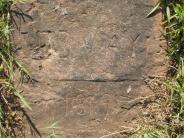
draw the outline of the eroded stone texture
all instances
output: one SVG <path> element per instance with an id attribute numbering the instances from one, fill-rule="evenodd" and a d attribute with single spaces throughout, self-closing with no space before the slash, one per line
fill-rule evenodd
<path id="1" fill-rule="evenodd" d="M 63 137 L 72 138 L 95 138 L 117 131 L 123 130 L 125 126 L 131 125 L 131 121 L 135 119 L 141 107 L 137 106 L 139 102 L 138 98 L 148 95 L 152 92 L 144 82 L 153 66 L 156 67 L 157 62 L 153 61 L 154 52 L 160 50 L 158 40 L 154 39 L 152 24 L 155 19 L 147 19 L 146 15 L 150 9 L 152 3 L 148 0 L 38 0 L 19 5 L 25 14 L 23 19 L 19 14 L 15 18 L 19 31 L 15 31 L 15 41 L 20 49 L 17 53 L 18 57 L 28 69 L 36 81 L 34 84 L 24 84 L 25 94 L 32 101 L 33 111 L 30 113 L 37 126 L 41 130 L 51 122 L 58 121 L 62 127 L 60 131 Z M 148 46 L 152 46 L 153 50 L 148 50 Z M 161 59 L 160 63 L 163 63 Z"/>

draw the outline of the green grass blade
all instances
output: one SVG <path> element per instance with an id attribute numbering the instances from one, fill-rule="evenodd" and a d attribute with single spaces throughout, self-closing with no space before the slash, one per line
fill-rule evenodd
<path id="1" fill-rule="evenodd" d="M 29 104 L 26 100 L 18 91 L 14 91 L 15 94 L 18 98 L 19 96 L 19 98 L 25 107 L 29 109 L 30 110 L 32 110 L 31 106 Z"/>
<path id="2" fill-rule="evenodd" d="M 147 15 L 147 17 L 150 17 L 160 8 L 161 2 L 158 2 L 155 6 Z"/>

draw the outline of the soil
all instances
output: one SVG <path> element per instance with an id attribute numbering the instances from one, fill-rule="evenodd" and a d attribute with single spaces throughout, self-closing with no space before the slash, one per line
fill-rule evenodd
<path id="1" fill-rule="evenodd" d="M 145 18 L 155 2 L 148 0 L 35 0 L 18 6 L 22 11 L 14 16 L 18 30 L 15 31 L 14 38 L 17 45 L 17 54 L 19 59 L 30 72 L 35 82 L 23 84 L 24 94 L 31 103 L 33 110 L 28 112 L 36 126 L 43 134 L 50 130 L 45 128 L 54 122 L 58 122 L 61 127 L 58 132 L 64 138 L 106 138 L 110 134 L 115 133 L 112 137 L 118 137 L 115 132 L 120 132 L 135 127 L 134 123 L 143 110 L 140 99 L 155 94 L 145 82 L 145 80 L 151 77 L 162 77 L 166 75 L 167 61 L 163 47 L 164 45 L 160 39 L 161 37 L 160 14 L 153 18 Z"/>

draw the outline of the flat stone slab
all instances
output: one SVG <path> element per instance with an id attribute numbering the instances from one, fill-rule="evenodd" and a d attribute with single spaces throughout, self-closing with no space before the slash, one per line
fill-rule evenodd
<path id="1" fill-rule="evenodd" d="M 62 130 L 62 135 L 70 137 L 90 138 L 94 138 L 99 137 L 114 131 L 121 131 L 130 124 L 131 124 L 140 111 L 141 108 L 136 105 L 140 105 L 142 100 L 140 97 L 150 93 L 150 89 L 143 84 L 145 83 L 135 81 L 111 82 L 85 82 L 87 81 L 79 82 L 55 82 L 50 82 L 46 85 L 43 83 L 38 83 L 31 86 L 25 86 L 25 91 L 30 93 L 26 96 L 32 101 L 33 105 L 33 111 L 32 113 L 33 121 L 37 123 L 38 128 L 41 130 L 50 123 L 57 121 L 60 123 Z"/>
<path id="2" fill-rule="evenodd" d="M 49 79 L 62 80 L 123 80 L 127 79 L 134 80 L 140 79 L 144 74 L 144 69 L 146 62 L 146 47 L 144 43 L 150 34 L 150 27 L 151 23 L 150 20 L 146 19 L 146 12 L 149 8 L 145 5 L 149 3 L 145 1 L 116 0 L 114 1 L 111 0 L 99 1 L 92 0 L 88 1 L 65 1 L 61 2 L 45 0 L 36 3 L 32 3 L 28 13 L 30 14 L 33 19 L 26 24 L 22 25 L 20 30 L 22 34 L 21 36 L 26 40 L 26 47 L 32 49 L 32 51 L 21 51 L 33 59 L 30 63 L 38 65 L 33 65 L 37 77 L 43 74 L 45 74 Z M 38 77 L 40 79 L 43 77 Z"/>
<path id="3" fill-rule="evenodd" d="M 156 21 L 153 19 L 147 19 L 146 15 L 150 10 L 152 3 L 148 0 L 58 0 L 38 0 L 19 5 L 24 13 L 23 15 L 15 14 L 15 20 L 19 31 L 15 31 L 14 35 L 15 41 L 19 49 L 17 54 L 22 63 L 27 67 L 36 81 L 34 84 L 24 84 L 25 94 L 31 101 L 34 110 L 30 113 L 38 128 L 42 128 L 52 122 L 57 121 L 61 124 L 61 132 L 63 137 L 72 138 L 97 138 L 115 131 L 121 131 L 124 126 L 130 125 L 140 111 L 139 98 L 148 95 L 153 92 L 145 85 L 144 80 L 152 70 L 163 64 L 163 60 L 157 61 L 153 60 L 154 54 L 158 54 L 161 50 L 158 43 L 153 34 L 154 30 L 152 24 Z"/>

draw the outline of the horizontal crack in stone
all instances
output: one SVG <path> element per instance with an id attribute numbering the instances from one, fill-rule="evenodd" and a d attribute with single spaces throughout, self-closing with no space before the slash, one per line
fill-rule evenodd
<path id="1" fill-rule="evenodd" d="M 88 79 L 84 80 L 86 79 L 61 79 L 59 80 L 55 80 L 58 81 L 73 82 L 117 82 L 132 81 L 139 81 L 142 79 L 96 79 L 92 80 Z"/>

